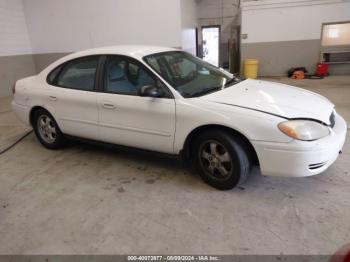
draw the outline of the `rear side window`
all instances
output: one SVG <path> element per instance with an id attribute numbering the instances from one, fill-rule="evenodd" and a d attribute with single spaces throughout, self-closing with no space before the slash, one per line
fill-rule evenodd
<path id="1" fill-rule="evenodd" d="M 58 68 L 54 70 L 48 77 L 48 81 L 53 80 L 52 84 L 62 87 L 81 90 L 89 91 L 93 91 L 95 86 L 95 79 L 99 56 L 94 56 L 92 57 L 87 57 L 76 59 L 67 63 L 62 70 Z M 57 69 L 59 70 L 56 72 Z"/>
<path id="2" fill-rule="evenodd" d="M 61 70 L 63 66 L 62 65 L 58 67 L 53 70 L 48 76 L 47 80 L 49 84 L 54 84 L 54 82 L 57 76 Z"/>

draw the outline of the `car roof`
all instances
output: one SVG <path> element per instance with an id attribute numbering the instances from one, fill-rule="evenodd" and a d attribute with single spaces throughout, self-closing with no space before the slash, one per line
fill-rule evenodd
<path id="1" fill-rule="evenodd" d="M 119 45 L 117 46 L 110 46 L 91 49 L 86 50 L 72 53 L 59 59 L 40 72 L 39 76 L 43 78 L 56 67 L 65 62 L 73 59 L 86 56 L 97 55 L 123 55 L 132 57 L 141 60 L 145 56 L 157 53 L 173 51 L 180 51 L 180 49 L 165 47 L 157 46 L 135 45 Z"/>
<path id="2" fill-rule="evenodd" d="M 78 52 L 71 54 L 76 56 L 76 57 L 89 55 L 104 54 L 114 54 L 125 55 L 139 58 L 156 53 L 172 51 L 179 51 L 179 49 L 158 46 L 136 45 L 121 45 L 117 46 L 110 46 L 91 49 Z"/>

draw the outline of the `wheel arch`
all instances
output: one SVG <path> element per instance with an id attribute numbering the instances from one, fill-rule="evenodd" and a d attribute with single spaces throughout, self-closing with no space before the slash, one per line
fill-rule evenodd
<path id="1" fill-rule="evenodd" d="M 191 131 L 186 138 L 184 144 L 181 154 L 182 158 L 187 162 L 191 161 L 191 156 L 192 156 L 191 152 L 193 148 L 193 144 L 195 140 L 196 137 L 201 133 L 210 130 L 220 130 L 225 132 L 228 133 L 234 137 L 239 139 L 243 144 L 251 159 L 253 164 L 255 165 L 259 165 L 259 160 L 256 151 L 254 147 L 248 138 L 240 132 L 232 128 L 223 125 L 213 124 L 209 124 L 207 125 L 199 126 Z"/>
<path id="2" fill-rule="evenodd" d="M 30 111 L 29 116 L 29 122 L 32 127 L 34 127 L 34 119 L 35 113 L 39 110 L 44 110 L 51 114 L 45 107 L 41 106 L 33 106 Z"/>

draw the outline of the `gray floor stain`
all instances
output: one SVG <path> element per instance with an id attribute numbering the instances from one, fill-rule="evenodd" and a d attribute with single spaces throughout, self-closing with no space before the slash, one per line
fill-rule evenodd
<path id="1" fill-rule="evenodd" d="M 155 182 L 155 180 L 153 179 L 150 179 L 146 180 L 146 183 L 149 184 L 154 184 Z"/>
<path id="2" fill-rule="evenodd" d="M 124 187 L 120 187 L 119 189 L 118 187 L 118 192 L 122 193 L 126 192 L 125 191 Z"/>

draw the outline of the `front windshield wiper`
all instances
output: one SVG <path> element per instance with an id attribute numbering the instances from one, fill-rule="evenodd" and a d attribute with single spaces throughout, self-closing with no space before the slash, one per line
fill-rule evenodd
<path id="1" fill-rule="evenodd" d="M 241 82 L 245 80 L 244 78 L 234 77 L 230 79 L 222 86 L 214 87 L 213 87 L 205 89 L 202 90 L 194 93 L 189 96 L 192 97 L 197 97 L 201 96 L 217 91 L 224 89 L 227 87 L 234 85 Z"/>
<path id="2" fill-rule="evenodd" d="M 197 97 L 201 96 L 217 91 L 222 89 L 222 87 L 213 87 L 205 89 L 204 89 L 198 92 L 196 92 L 192 94 L 191 93 L 191 97 Z"/>
<path id="3" fill-rule="evenodd" d="M 236 80 L 236 78 L 232 78 L 227 81 L 226 82 L 224 86 L 225 87 L 226 87 L 231 84 L 235 82 Z"/>
<path id="4" fill-rule="evenodd" d="M 232 84 L 236 84 L 244 80 L 245 79 L 241 78 L 234 77 L 232 78 L 225 83 L 224 87 L 227 87 Z"/>

